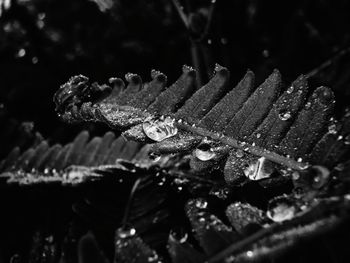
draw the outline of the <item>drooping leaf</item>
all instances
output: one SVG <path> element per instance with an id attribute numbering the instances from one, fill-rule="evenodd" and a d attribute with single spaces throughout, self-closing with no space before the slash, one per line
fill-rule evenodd
<path id="1" fill-rule="evenodd" d="M 83 131 L 71 142 L 62 147 L 59 143 L 51 146 L 45 140 L 21 153 L 19 148 L 15 148 L 2 162 L 1 173 L 1 177 L 12 183 L 27 184 L 47 183 L 52 182 L 70 184 L 76 184 L 102 176 L 89 171 L 89 167 L 96 167 L 106 165 L 116 165 L 119 159 L 126 161 L 132 161 L 134 157 L 139 151 L 141 145 L 135 142 L 127 142 L 122 138 L 118 136 L 117 140 L 112 132 L 108 132 L 102 137 L 94 137 L 89 142 L 89 132 Z M 152 160 L 145 158 L 143 166 L 152 164 Z M 143 157 L 148 157 L 148 152 Z"/>
<path id="2" fill-rule="evenodd" d="M 205 260 L 205 256 L 201 253 L 195 249 L 193 247 L 187 240 L 187 233 L 183 236 L 178 238 L 177 236 L 172 233 L 169 234 L 168 245 L 168 251 L 170 255 L 171 259 L 173 263 L 197 263 L 202 262 Z"/>
<path id="3" fill-rule="evenodd" d="M 227 226 L 218 218 L 214 215 L 210 214 L 208 210 L 207 211 L 208 202 L 203 199 L 199 198 L 188 201 L 186 208 L 186 213 L 195 232 L 197 239 L 207 255 L 211 255 L 221 250 L 226 247 L 230 244 L 238 240 L 240 236 L 236 231 Z"/>
<path id="4" fill-rule="evenodd" d="M 153 250 L 146 244 L 143 241 L 139 236 L 137 236 L 135 228 L 126 229 L 117 229 L 116 233 L 115 242 L 115 255 L 114 262 L 137 263 L 158 262 L 162 262 L 161 258 L 159 257 L 157 253 Z"/>
<path id="5" fill-rule="evenodd" d="M 88 233 L 82 237 L 80 239 L 78 243 L 78 257 L 79 263 L 87 263 L 92 262 L 101 263 L 105 263 L 109 262 L 105 257 L 102 252 L 98 245 L 93 233 L 90 232 Z"/>

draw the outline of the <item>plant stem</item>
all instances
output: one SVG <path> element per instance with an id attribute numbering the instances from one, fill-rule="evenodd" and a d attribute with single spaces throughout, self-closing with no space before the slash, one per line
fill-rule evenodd
<path id="1" fill-rule="evenodd" d="M 183 7 L 178 0 L 172 0 L 173 3 L 179 15 L 187 30 L 189 30 L 189 22 L 187 17 L 183 10 Z"/>
<path id="2" fill-rule="evenodd" d="M 200 127 L 192 126 L 188 124 L 180 123 L 176 123 L 176 127 L 177 126 L 181 129 L 187 131 L 200 135 L 204 137 L 209 137 L 213 139 L 221 142 L 234 148 L 239 149 L 260 157 L 264 157 L 269 160 L 276 163 L 286 166 L 295 170 L 300 170 L 298 171 L 304 170 L 310 167 L 309 163 L 297 162 L 296 160 L 280 155 L 276 153 L 260 147 L 251 145 L 247 143 L 239 141 L 233 138 L 224 135 L 220 133 L 209 131 Z"/>
<path id="3" fill-rule="evenodd" d="M 131 206 L 133 201 L 134 195 L 141 181 L 141 178 L 138 178 L 135 182 L 131 190 L 128 201 L 126 205 L 122 222 L 122 226 L 126 226 L 129 216 Z"/>

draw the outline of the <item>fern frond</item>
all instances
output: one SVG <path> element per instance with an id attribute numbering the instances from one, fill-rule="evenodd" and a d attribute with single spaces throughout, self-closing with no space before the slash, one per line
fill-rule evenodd
<path id="1" fill-rule="evenodd" d="M 113 129 L 122 131 L 125 137 L 134 140 L 153 143 L 152 150 L 155 154 L 170 153 L 192 153 L 191 165 L 194 171 L 210 170 L 222 163 L 226 163 L 224 171 L 226 181 L 231 184 L 241 184 L 249 180 L 259 180 L 270 176 L 275 167 L 303 170 L 320 162 L 320 156 L 310 156 L 313 149 L 321 138 L 327 134 L 334 106 L 334 95 L 328 87 L 318 87 L 307 99 L 308 89 L 307 80 L 302 75 L 281 94 L 283 87 L 280 73 L 276 70 L 260 85 L 254 91 L 254 74 L 249 70 L 236 87 L 231 88 L 229 82 L 229 70 L 217 64 L 213 78 L 204 87 L 194 88 L 195 72 L 192 68 L 185 66 L 181 77 L 172 85 L 164 90 L 166 78 L 161 72 L 152 71 L 152 82 L 142 84 L 140 76 L 130 73 L 126 77 L 128 84 L 126 88 L 121 79 L 113 79 L 113 90 L 94 83 L 90 85 L 87 78 L 82 76 L 73 77 L 57 91 L 54 98 L 56 109 L 63 120 L 70 122 L 97 121 L 106 123 Z M 270 173 L 256 176 L 262 162 L 273 169 Z M 254 175 L 249 176 L 249 168 Z M 111 93 L 107 97 L 105 90 Z"/>

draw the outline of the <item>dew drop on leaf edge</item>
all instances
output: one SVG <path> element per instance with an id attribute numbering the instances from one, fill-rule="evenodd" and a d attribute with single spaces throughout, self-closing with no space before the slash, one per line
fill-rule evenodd
<path id="1" fill-rule="evenodd" d="M 177 127 L 174 124 L 174 120 L 168 117 L 163 119 L 165 120 L 156 119 L 158 120 L 146 120 L 143 124 L 143 130 L 146 136 L 154 141 L 160 142 L 166 139 L 176 135 L 178 131 Z"/>

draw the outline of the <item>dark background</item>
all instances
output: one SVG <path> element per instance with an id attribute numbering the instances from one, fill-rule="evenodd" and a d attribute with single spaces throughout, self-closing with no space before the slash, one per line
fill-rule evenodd
<path id="1" fill-rule="evenodd" d="M 100 83 L 106 83 L 110 77 L 123 77 L 128 72 L 139 73 L 145 81 L 150 81 L 150 69 L 157 69 L 167 74 L 169 85 L 180 75 L 183 63 L 198 67 L 203 84 L 210 77 L 216 62 L 230 68 L 232 85 L 236 84 L 249 67 L 256 73 L 257 83 L 262 82 L 276 67 L 280 70 L 286 85 L 302 74 L 310 74 L 311 91 L 319 85 L 328 85 L 335 91 L 337 102 L 336 110 L 339 115 L 349 104 L 350 94 L 350 1 L 297 1 L 217 0 L 211 19 L 211 25 L 206 34 L 204 28 L 210 18 L 211 0 L 181 1 L 190 22 L 188 29 L 184 26 L 171 0 L 113 0 L 34 0 L 0 1 L 0 140 L 0 158 L 7 154 L 22 135 L 17 132 L 11 137 L 10 133 L 20 127 L 23 134 L 31 134 L 33 130 L 38 131 L 53 144 L 55 141 L 68 142 L 83 128 L 87 128 L 94 134 L 101 134 L 108 129 L 102 125 L 67 125 L 58 120 L 52 98 L 55 91 L 73 75 L 83 74 Z M 9 233 L 0 241 L 12 248 L 0 250 L 0 259 L 10 257 L 22 247 L 25 251 L 31 240 L 34 226 L 45 220 L 53 225 L 61 225 L 54 230 L 59 233 L 66 229 L 65 223 L 71 215 L 71 201 L 82 198 L 79 191 L 69 190 L 55 192 L 45 187 L 41 189 L 1 189 L 2 198 L 1 211 L 10 226 L 0 223 Z M 107 190 L 101 186 L 98 190 L 95 186 L 87 192 L 95 197 Z M 131 186 L 123 187 L 123 192 L 113 197 L 127 199 Z M 199 54 L 200 64 L 196 65 L 193 59 L 193 42 Z M 176 195 L 175 203 L 184 203 L 178 200 L 180 195 Z M 109 191 L 117 192 L 112 184 Z M 109 231 L 110 237 L 113 241 L 113 231 Z M 184 209 L 178 204 L 179 208 L 176 212 Z"/>
<path id="2" fill-rule="evenodd" d="M 273 1 L 241 0 L 231 1 L 217 0 L 212 18 L 212 22 L 207 34 L 203 34 L 203 28 L 209 17 L 210 0 L 183 1 L 184 11 L 191 18 L 189 31 L 185 28 L 171 0 L 135 1 L 44 0 L 22 1 L 10 1 L 10 6 L 5 6 L 2 0 L 2 13 L 0 17 L 0 100 L 2 111 L 18 121 L 33 121 L 36 129 L 47 138 L 60 139 L 64 137 L 66 126 L 59 121 L 55 114 L 52 99 L 54 92 L 73 75 L 84 74 L 94 81 L 106 83 L 109 77 L 123 77 L 126 72 L 139 73 L 146 82 L 150 79 L 150 70 L 154 68 L 160 70 L 168 76 L 169 84 L 181 74 L 182 64 L 194 65 L 191 55 L 191 40 L 195 39 L 200 49 L 204 51 L 204 65 L 201 70 L 207 72 L 211 72 L 215 62 L 230 68 L 233 86 L 240 79 L 249 67 L 256 73 L 258 82 L 262 81 L 275 67 L 280 70 L 286 84 L 301 74 L 305 74 L 318 67 L 329 59 L 329 66 L 316 72 L 310 80 L 313 88 L 317 85 L 330 85 L 336 93 L 339 112 L 345 106 L 350 94 L 347 88 L 350 81 L 348 52 L 350 31 L 349 1 Z M 76 130 L 80 128 L 70 126 L 69 134 Z"/>

